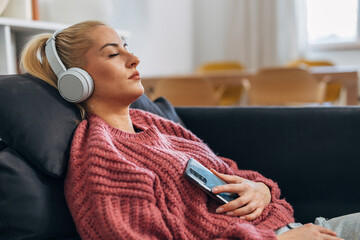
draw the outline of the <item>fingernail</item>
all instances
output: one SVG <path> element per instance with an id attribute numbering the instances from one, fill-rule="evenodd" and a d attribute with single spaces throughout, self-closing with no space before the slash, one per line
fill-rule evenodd
<path id="1" fill-rule="evenodd" d="M 221 208 L 217 208 L 216 211 L 216 213 L 220 213 L 223 212 L 224 209 L 220 207 Z"/>
<path id="2" fill-rule="evenodd" d="M 229 215 L 233 215 L 234 213 L 232 212 L 228 212 L 225 214 Z"/>
<path id="3" fill-rule="evenodd" d="M 245 217 L 241 216 L 242 217 L 238 217 L 241 219 L 245 219 Z"/>
<path id="4" fill-rule="evenodd" d="M 217 189 L 216 187 L 211 190 L 214 192 L 218 191 L 218 187 Z"/>

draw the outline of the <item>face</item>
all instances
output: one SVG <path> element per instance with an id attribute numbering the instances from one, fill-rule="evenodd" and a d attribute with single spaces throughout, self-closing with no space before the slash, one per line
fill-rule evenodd
<path id="1" fill-rule="evenodd" d="M 84 69 L 90 74 L 94 81 L 94 91 L 90 98 L 86 102 L 86 104 L 93 105 L 99 105 L 104 107 L 104 105 L 125 106 L 130 104 L 143 94 L 144 90 L 142 85 L 140 76 L 136 68 L 140 62 L 139 58 L 127 51 L 126 45 L 115 31 L 111 28 L 107 26 L 97 26 L 90 35 L 94 43 L 93 46 L 89 49 L 85 55 L 85 65 Z"/>

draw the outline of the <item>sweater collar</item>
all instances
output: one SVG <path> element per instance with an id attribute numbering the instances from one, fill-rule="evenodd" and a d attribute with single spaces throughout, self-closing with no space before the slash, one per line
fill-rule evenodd
<path id="1" fill-rule="evenodd" d="M 113 127 L 107 123 L 100 117 L 94 114 L 88 114 L 88 120 L 90 125 L 96 125 L 109 132 L 116 138 L 121 138 L 131 140 L 145 140 L 158 139 L 160 136 L 161 138 L 160 133 L 156 127 L 152 126 L 146 127 L 146 124 L 142 124 L 141 122 L 136 122 L 132 121 L 134 127 L 142 131 L 134 133 L 132 133 L 126 132 L 120 129 Z M 139 111 L 133 110 L 134 115 L 134 111 L 136 112 L 135 114 L 141 114 L 141 111 Z"/>

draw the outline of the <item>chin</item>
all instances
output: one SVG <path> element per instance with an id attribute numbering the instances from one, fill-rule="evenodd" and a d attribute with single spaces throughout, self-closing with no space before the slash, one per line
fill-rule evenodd
<path id="1" fill-rule="evenodd" d="M 143 86 L 140 82 L 140 85 L 138 89 L 138 96 L 139 94 L 138 98 L 142 95 L 143 95 L 145 91 Z"/>
<path id="2" fill-rule="evenodd" d="M 133 96 L 131 100 L 132 100 L 131 103 L 135 102 L 135 101 L 141 97 L 144 93 L 144 89 L 142 85 L 141 84 L 141 88 L 140 86 L 135 93 L 135 90 Z"/>

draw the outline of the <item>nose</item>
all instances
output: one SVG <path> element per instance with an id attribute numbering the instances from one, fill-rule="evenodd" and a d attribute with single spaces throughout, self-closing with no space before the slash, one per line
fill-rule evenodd
<path id="1" fill-rule="evenodd" d="M 140 62 L 140 60 L 137 56 L 132 54 L 133 53 L 128 53 L 130 54 L 128 63 L 128 67 L 132 68 L 136 68 Z"/>

